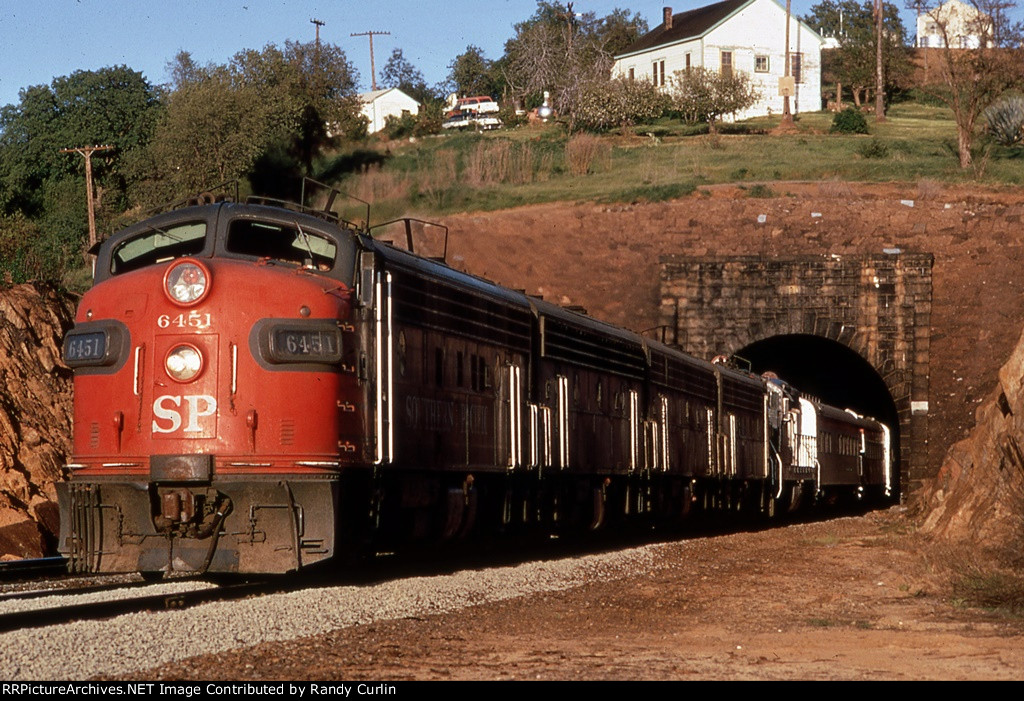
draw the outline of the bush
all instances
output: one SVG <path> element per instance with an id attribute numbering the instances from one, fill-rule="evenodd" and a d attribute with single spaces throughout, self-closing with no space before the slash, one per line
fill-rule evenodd
<path id="1" fill-rule="evenodd" d="M 985 110 L 984 115 L 987 121 L 987 131 L 998 144 L 1009 147 L 1024 142 L 1024 97 L 1011 97 L 992 105 Z"/>
<path id="2" fill-rule="evenodd" d="M 442 129 L 443 115 L 440 105 L 429 103 L 424 103 L 417 116 L 405 111 L 399 118 L 392 115 L 386 117 L 383 132 L 388 139 L 394 140 L 440 133 Z"/>
<path id="3" fill-rule="evenodd" d="M 876 159 L 887 158 L 890 152 L 889 147 L 883 142 L 877 139 L 872 139 L 871 141 L 860 145 L 857 150 L 858 154 L 867 159 Z"/>
<path id="4" fill-rule="evenodd" d="M 752 82 L 747 74 L 741 71 L 725 74 L 701 67 L 696 67 L 681 71 L 676 71 L 671 81 L 670 98 L 672 111 L 688 123 L 707 122 L 711 131 L 716 131 L 716 122 L 726 115 L 735 114 L 751 107 L 760 99 L 760 90 Z"/>
<path id="5" fill-rule="evenodd" d="M 571 127 L 594 131 L 601 131 L 656 119 L 661 116 L 667 105 L 666 98 L 648 82 L 622 79 L 616 79 L 609 81 L 597 81 L 589 84 L 582 89 L 571 112 Z"/>
<path id="6" fill-rule="evenodd" d="M 834 116 L 830 130 L 831 133 L 858 134 L 869 134 L 867 121 L 863 113 L 859 110 L 853 107 L 848 107 Z"/>

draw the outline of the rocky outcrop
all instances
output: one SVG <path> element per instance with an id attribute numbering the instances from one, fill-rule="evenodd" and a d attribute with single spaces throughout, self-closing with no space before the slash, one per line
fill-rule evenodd
<path id="1" fill-rule="evenodd" d="M 947 541 L 970 543 L 975 547 L 997 553 L 1019 552 L 1024 542 L 1024 333 L 1009 359 L 999 372 L 997 386 L 976 412 L 976 425 L 967 438 L 951 446 L 936 478 L 925 486 L 918 496 L 923 518 L 922 531 Z"/>
<path id="2" fill-rule="evenodd" d="M 61 348 L 64 332 L 71 326 L 75 302 L 71 296 L 49 288 L 27 285 L 0 290 L 0 559 L 41 556 L 52 552 L 59 526 L 55 483 L 63 478 L 63 467 L 71 449 L 72 389 L 71 371 L 62 364 Z"/>

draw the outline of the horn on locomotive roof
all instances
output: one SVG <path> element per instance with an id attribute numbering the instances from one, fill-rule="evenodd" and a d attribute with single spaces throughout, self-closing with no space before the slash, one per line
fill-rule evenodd
<path id="1" fill-rule="evenodd" d="M 447 226 L 439 223 L 408 217 L 404 217 L 381 223 L 374 226 L 369 229 L 370 232 L 377 229 L 401 222 L 404 224 L 408 252 L 415 253 L 414 242 L 412 231 L 412 222 L 427 226 L 439 228 L 444 230 L 444 243 L 442 255 L 439 257 L 431 257 L 434 259 L 446 263 L 448 243 L 449 230 Z"/>

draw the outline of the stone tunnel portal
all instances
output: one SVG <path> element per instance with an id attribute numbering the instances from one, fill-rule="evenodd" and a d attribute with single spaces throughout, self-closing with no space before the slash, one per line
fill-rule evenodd
<path id="1" fill-rule="evenodd" d="M 897 456 L 901 496 L 905 496 L 921 479 L 930 476 L 926 460 L 929 402 L 929 356 L 933 257 L 925 253 L 907 253 L 894 249 L 882 253 L 852 256 L 810 255 L 783 258 L 759 256 L 705 257 L 661 256 L 661 317 L 668 341 L 697 357 L 708 359 L 720 354 L 747 357 L 758 371 L 773 370 L 790 383 L 828 403 L 870 415 L 888 424 L 898 437 Z"/>

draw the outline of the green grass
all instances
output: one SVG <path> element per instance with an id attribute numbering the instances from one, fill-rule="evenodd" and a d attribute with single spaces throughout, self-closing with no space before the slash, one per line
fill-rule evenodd
<path id="1" fill-rule="evenodd" d="M 662 200 L 704 194 L 707 186 L 723 183 L 740 184 L 752 198 L 785 195 L 785 187 L 773 184 L 782 181 L 814 181 L 976 183 L 987 185 L 1024 183 L 1024 149 L 994 149 L 979 135 L 975 169 L 960 170 L 956 156 L 956 130 L 948 109 L 917 103 L 893 104 L 884 123 L 879 124 L 868 114 L 869 135 L 830 134 L 833 113 L 823 112 L 798 115 L 796 134 L 772 135 L 780 117 L 764 117 L 721 126 L 718 134 L 708 134 L 706 125 L 688 125 L 669 119 L 576 143 L 585 146 L 570 153 L 569 138 L 560 124 L 521 128 L 481 134 L 449 134 L 390 145 L 391 156 L 377 171 L 340 178 L 339 187 L 373 203 L 374 222 L 410 213 L 436 214 L 460 211 L 491 210 L 555 201 L 594 201 L 606 203 Z"/>

